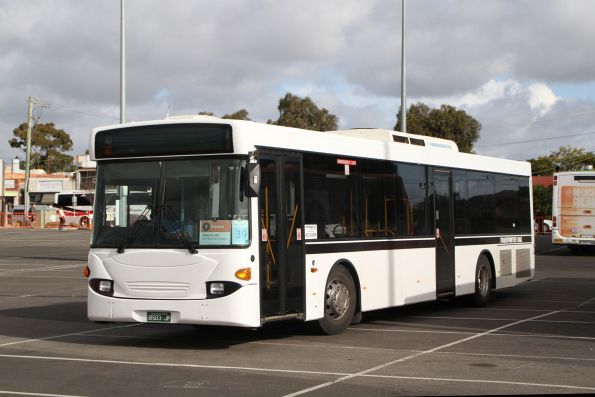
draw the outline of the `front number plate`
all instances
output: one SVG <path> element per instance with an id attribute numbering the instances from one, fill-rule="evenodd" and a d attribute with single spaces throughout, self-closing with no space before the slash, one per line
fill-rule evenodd
<path id="1" fill-rule="evenodd" d="M 171 322 L 171 313 L 169 312 L 147 312 L 147 322 L 169 323 Z"/>

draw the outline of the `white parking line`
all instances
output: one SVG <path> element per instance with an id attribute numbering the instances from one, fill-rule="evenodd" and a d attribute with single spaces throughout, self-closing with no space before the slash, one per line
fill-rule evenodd
<path id="1" fill-rule="evenodd" d="M 8 261 L 12 261 L 16 260 L 21 259 L 21 257 L 15 256 L 11 257 L 2 257 L 0 258 L 0 262 Z"/>
<path id="2" fill-rule="evenodd" d="M 107 327 L 103 328 L 65 334 L 46 337 L 40 338 L 30 339 L 17 341 L 0 344 L 0 348 L 3 347 L 10 346 L 27 343 L 42 341 L 56 339 L 71 336 L 84 334 L 89 333 L 121 328 L 132 327 L 141 325 L 144 323 L 136 323 L 132 324 L 127 324 L 119 326 Z"/>
<path id="3" fill-rule="evenodd" d="M 71 279 L 82 280 L 86 280 L 83 276 L 77 277 L 64 276 L 50 275 L 0 275 L 0 277 L 11 278 L 9 279 L 28 278 L 39 278 L 60 279 Z"/>
<path id="4" fill-rule="evenodd" d="M 40 272 L 64 270 L 84 266 L 84 264 L 69 264 L 67 265 L 59 265 L 39 268 L 27 269 L 17 269 L 1 271 L 0 276 L 3 276 L 15 274 L 26 273 L 38 271 Z"/>
<path id="5" fill-rule="evenodd" d="M 582 303 L 575 307 L 578 308 L 579 308 L 587 305 L 593 302 L 594 300 L 595 302 L 595 297 L 591 299 Z"/>
<path id="6" fill-rule="evenodd" d="M 548 384 L 535 383 L 492 380 L 476 379 L 462 379 L 444 378 L 422 377 L 401 376 L 387 375 L 363 375 L 367 377 L 382 378 L 394 379 L 413 380 L 447 382 L 473 383 L 486 384 L 494 384 L 518 386 L 539 387 L 546 388 L 565 389 L 587 391 L 591 392 L 595 391 L 595 387 L 588 387 L 568 385 Z"/>
<path id="7" fill-rule="evenodd" d="M 423 330 L 395 329 L 373 328 L 364 328 L 359 327 L 355 328 L 349 328 L 349 330 L 354 331 L 379 332 L 391 332 L 414 333 L 456 334 L 467 335 L 465 334 L 475 335 L 475 332 L 457 331 L 445 331 Z M 536 333 L 491 333 L 485 336 L 523 337 L 531 337 L 548 338 L 576 340 L 595 340 L 595 337 L 567 336 L 569 335 L 542 334 Z"/>
<path id="8" fill-rule="evenodd" d="M 484 312 L 489 311 L 504 311 L 525 312 L 548 312 L 551 310 L 544 309 L 540 309 L 518 308 L 489 308 L 461 308 L 467 310 L 475 310 Z M 595 313 L 595 312 L 591 311 L 573 310 L 564 310 L 565 313 L 580 313 L 591 314 Z M 586 304 L 591 301 L 582 302 L 581 306 Z"/>
<path id="9" fill-rule="evenodd" d="M 29 396 L 35 396 L 56 397 L 82 397 L 80 396 L 70 395 L 58 394 L 36 393 L 17 391 L 10 391 L 0 390 L 0 394 L 16 395 Z"/>
<path id="10" fill-rule="evenodd" d="M 572 357 L 550 356 L 525 355 L 503 354 L 481 353 L 456 352 L 444 351 L 440 351 L 435 354 L 450 355 L 473 356 L 489 357 L 493 357 L 521 359 L 532 359 L 551 360 L 572 361 L 576 361 L 595 362 L 595 358 L 580 358 Z"/>
<path id="11" fill-rule="evenodd" d="M 536 255 L 542 254 L 559 250 L 565 249 L 567 247 L 557 247 L 559 248 L 555 248 L 543 251 L 535 252 Z"/>
<path id="12" fill-rule="evenodd" d="M 267 342 L 248 342 L 252 344 L 289 347 L 306 348 L 311 348 L 318 349 L 322 348 L 337 349 L 343 349 L 385 351 L 415 353 L 422 352 L 419 350 L 382 348 L 357 346 L 336 345 L 326 344 L 305 344 L 289 343 Z M 575 361 L 595 362 L 595 358 L 581 358 L 571 357 L 549 356 L 523 355 L 503 354 L 481 353 L 453 352 L 449 351 L 440 351 L 435 354 L 452 355 L 471 356 L 496 357 L 522 359 L 535 359 L 552 360 Z M 103 337 L 106 335 L 100 335 Z"/>
<path id="13" fill-rule="evenodd" d="M 69 292 L 79 291 L 88 289 L 85 287 L 81 288 L 79 288 L 73 289 L 63 290 L 65 289 L 47 291 L 42 293 L 33 294 L 29 294 L 17 296 L 10 296 L 4 298 L 10 299 L 37 297 L 46 295 L 54 293 L 59 293 L 63 294 Z"/>
<path id="14" fill-rule="evenodd" d="M 67 357 L 33 356 L 27 355 L 0 354 L 1 358 L 40 360 L 71 362 L 141 366 L 179 368 L 188 368 L 222 370 L 277 373 L 294 374 L 320 375 L 325 376 L 341 376 L 335 381 L 326 383 L 323 385 L 331 385 L 339 381 L 356 377 L 414 380 L 445 382 L 476 383 L 496 384 L 561 389 L 576 390 L 588 392 L 595 392 L 595 387 L 555 384 L 544 384 L 538 383 L 475 379 L 438 378 L 432 377 L 416 377 L 392 375 L 378 375 L 368 374 L 366 370 L 354 374 L 334 372 L 264 368 L 192 364 L 151 362 L 141 362 L 79 358 Z M 305 392 L 320 389 L 320 385 L 291 394 L 287 396 L 304 394 Z"/>
<path id="15" fill-rule="evenodd" d="M 552 315 L 560 313 L 560 310 L 557 310 L 529 318 L 517 321 L 483 332 L 439 346 L 382 364 L 356 373 L 341 377 L 333 381 L 324 383 L 289 394 L 283 397 L 292 397 L 308 393 L 313 391 L 322 389 L 333 385 L 342 382 L 380 370 L 398 363 L 404 362 L 424 355 L 432 353 L 466 342 L 488 335 L 492 334 L 504 329 Z"/>
<path id="16" fill-rule="evenodd" d="M 460 317 L 438 316 L 408 316 L 408 318 L 429 319 L 459 320 L 467 321 L 468 320 L 475 320 L 496 321 L 515 321 L 520 319 L 510 318 L 496 318 L 474 317 Z M 533 320 L 532 322 L 557 323 L 587 324 L 595 324 L 595 322 L 589 321 L 582 321 L 560 320 Z M 409 324 L 416 324 L 414 323 L 406 323 Z M 404 323 L 402 322 L 396 322 L 399 323 Z"/>

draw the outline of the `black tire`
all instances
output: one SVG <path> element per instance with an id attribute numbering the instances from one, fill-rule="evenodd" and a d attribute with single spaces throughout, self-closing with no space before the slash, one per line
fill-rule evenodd
<path id="1" fill-rule="evenodd" d="M 324 317 L 318 320 L 318 325 L 325 334 L 331 335 L 343 332 L 353 321 L 357 302 L 355 286 L 350 273 L 344 266 L 334 266 L 329 275 L 326 284 L 324 294 Z"/>
<path id="2" fill-rule="evenodd" d="M 484 255 L 482 254 L 478 259 L 476 267 L 475 278 L 475 291 L 472 297 L 472 303 L 478 307 L 484 307 L 491 301 L 492 295 L 492 285 L 493 275 L 489 259 Z"/>
<path id="3" fill-rule="evenodd" d="M 83 228 L 88 228 L 89 226 L 89 218 L 85 217 L 82 217 L 80 220 L 80 226 Z"/>

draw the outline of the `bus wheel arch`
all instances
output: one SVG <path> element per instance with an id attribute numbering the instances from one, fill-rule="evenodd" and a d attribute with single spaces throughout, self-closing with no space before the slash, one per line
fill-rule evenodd
<path id="1" fill-rule="evenodd" d="M 492 292 L 495 287 L 495 272 L 493 258 L 491 254 L 488 250 L 485 250 L 480 253 L 477 260 L 474 281 L 474 293 L 470 296 L 470 300 L 473 305 L 479 307 L 483 307 L 487 305 L 492 298 L 493 293 Z"/>
<path id="2" fill-rule="evenodd" d="M 496 289 L 496 279 L 495 274 L 496 276 L 495 267 L 495 262 L 492 254 L 489 250 L 485 249 L 479 254 L 485 256 L 488 260 L 490 265 L 492 277 L 491 282 L 491 287 L 492 289 Z M 479 261 L 479 256 L 478 259 Z"/>
<path id="3" fill-rule="evenodd" d="M 352 324 L 356 324 L 360 323 L 362 319 L 361 300 L 361 285 L 358 274 L 353 264 L 349 260 L 345 259 L 341 259 L 336 262 L 333 266 L 344 266 L 350 273 L 355 286 L 356 302 L 354 317 L 352 323 Z"/>
<path id="4" fill-rule="evenodd" d="M 353 266 L 349 261 L 338 260 L 331 268 L 327 277 L 323 294 L 324 298 L 324 314 L 322 318 L 318 320 L 318 327 L 326 334 L 337 334 L 342 332 L 356 319 L 356 313 L 359 313 L 359 280 Z"/>

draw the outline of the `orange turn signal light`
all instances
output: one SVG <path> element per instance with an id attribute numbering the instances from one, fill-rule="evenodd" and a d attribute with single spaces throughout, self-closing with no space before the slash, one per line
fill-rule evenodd
<path id="1" fill-rule="evenodd" d="M 242 268 L 236 271 L 235 273 L 235 277 L 241 280 L 248 281 L 251 279 L 251 268 L 249 267 L 245 268 Z"/>
<path id="2" fill-rule="evenodd" d="M 83 268 L 83 275 L 86 279 L 87 278 L 90 276 L 90 270 L 88 266 L 85 266 L 84 270 Z"/>

